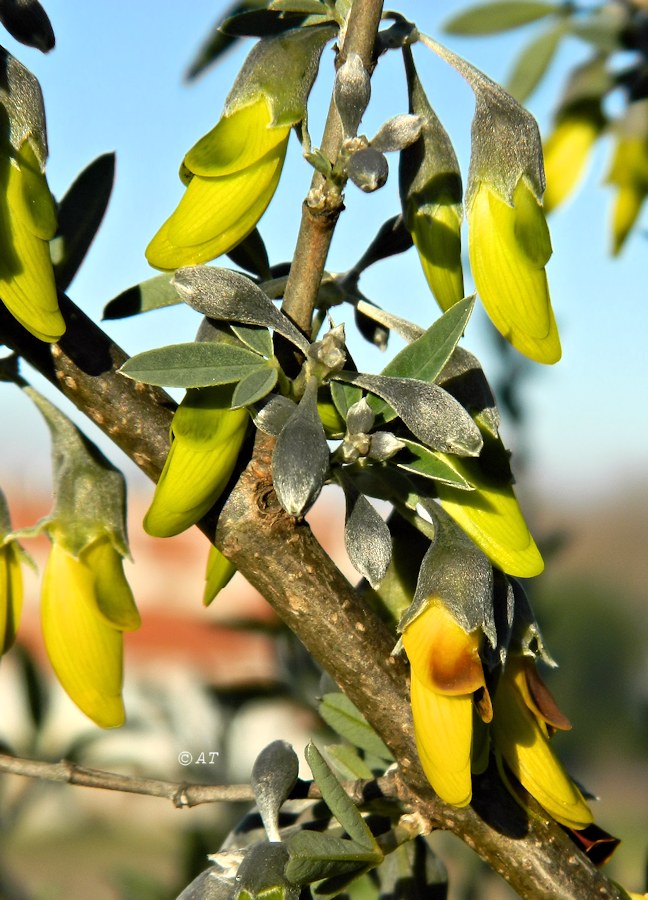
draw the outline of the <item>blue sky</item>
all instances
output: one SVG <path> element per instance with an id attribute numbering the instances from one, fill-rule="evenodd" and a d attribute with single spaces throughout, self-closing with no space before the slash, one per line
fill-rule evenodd
<path id="1" fill-rule="evenodd" d="M 57 35 L 57 49 L 45 57 L 6 38 L 5 45 L 40 78 L 45 96 L 50 148 L 48 176 L 53 193 L 60 197 L 79 171 L 99 154 L 113 149 L 117 155 L 117 180 L 107 217 L 84 265 L 68 293 L 89 315 L 98 316 L 106 301 L 126 287 L 155 274 L 144 260 L 143 249 L 183 192 L 176 173 L 184 152 L 218 120 L 225 96 L 247 50 L 238 50 L 192 85 L 183 84 L 183 72 L 224 3 L 188 0 L 180 4 L 138 0 L 95 0 L 91 3 L 44 0 Z M 547 269 L 565 354 L 562 362 L 551 368 L 537 366 L 526 387 L 532 423 L 526 442 L 531 451 L 531 473 L 540 490 L 576 497 L 606 490 L 624 480 L 646 478 L 648 427 L 643 409 L 648 384 L 642 344 L 648 331 L 648 301 L 645 283 L 646 237 L 634 234 L 619 260 L 609 258 L 608 219 L 612 192 L 602 186 L 610 147 L 606 140 L 595 154 L 584 190 L 550 220 L 555 253 Z M 0 401 L 11 424 L 12 442 L 0 451 L 0 479 L 46 477 L 47 434 L 37 415 L 10 386 L 0 385 Z M 368 272 L 361 286 L 373 301 L 426 325 L 437 315 L 413 251 Z M 420 47 L 417 58 L 429 97 L 454 141 L 466 173 L 473 97 L 459 76 Z M 330 269 L 345 270 L 364 249 L 357 237 L 362 230 L 372 233 L 384 219 L 398 212 L 396 162 L 386 188 L 368 197 L 349 186 L 346 207 L 330 256 Z M 311 176 L 293 140 L 280 188 L 261 225 L 274 263 L 290 257 L 296 235 L 300 205 Z M 129 353 L 194 337 L 198 317 L 180 307 L 106 325 L 109 332 Z M 526 33 L 520 30 L 493 39 L 448 39 L 450 45 L 498 80 L 503 78 Z M 407 109 L 399 61 L 381 61 L 374 80 L 374 98 L 361 129 L 371 136 L 388 116 Z M 575 41 L 566 43 L 546 84 L 529 103 L 545 128 L 566 67 L 582 56 L 583 47 Z M 465 2 L 417 3 L 410 1 L 397 6 L 436 37 L 444 17 L 466 6 Z M 465 345 L 479 356 L 488 375 L 497 367 L 481 311 L 469 325 Z M 330 51 L 313 95 L 314 105 L 324 106 L 331 85 Z M 351 346 L 361 366 L 376 370 L 387 359 L 355 342 Z M 25 468 L 25 446 L 42 445 L 42 451 Z M 316 143 L 321 132 L 321 115 L 313 114 L 310 127 Z M 117 449 L 111 457 L 120 465 L 125 459 Z"/>

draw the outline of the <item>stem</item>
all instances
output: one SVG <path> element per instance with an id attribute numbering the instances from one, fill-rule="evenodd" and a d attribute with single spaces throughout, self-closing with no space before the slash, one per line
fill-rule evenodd
<path id="1" fill-rule="evenodd" d="M 282 311 L 310 338 L 312 316 L 314 311 L 329 249 L 336 223 L 343 208 L 343 197 L 339 188 L 332 189 L 317 171 L 312 180 L 310 192 L 302 207 L 302 218 L 295 251 L 285 291 Z M 337 59 L 338 68 L 352 51 L 358 54 L 368 72 L 372 72 L 374 67 L 373 52 L 377 30 L 382 14 L 383 0 L 354 0 L 349 17 L 345 37 Z M 334 164 L 341 149 L 343 137 L 338 113 L 331 99 L 320 151 Z"/>

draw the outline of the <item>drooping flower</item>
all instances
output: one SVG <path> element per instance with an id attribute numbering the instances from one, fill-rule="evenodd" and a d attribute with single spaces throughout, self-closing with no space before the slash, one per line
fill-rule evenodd
<path id="1" fill-rule="evenodd" d="M 479 654 L 482 635 L 476 630 L 467 634 L 440 599 L 432 598 L 426 607 L 403 630 L 402 641 L 411 665 L 411 701 L 417 747 L 421 764 L 432 787 L 443 800 L 455 806 L 466 806 L 472 798 L 471 763 L 473 728 L 473 704 L 475 693 L 485 691 L 485 677 Z"/>
<path id="2" fill-rule="evenodd" d="M 544 161 L 546 181 L 546 187 L 543 199 L 543 206 L 547 214 L 563 203 L 574 190 L 583 176 L 591 150 L 602 130 L 605 121 L 598 103 L 579 104 L 576 108 L 565 111 L 557 120 L 555 126 L 544 145 Z"/>
<path id="3" fill-rule="evenodd" d="M 169 453 L 155 491 L 152 503 L 144 519 L 144 527 L 148 534 L 160 537 L 168 537 L 179 533 L 199 521 L 220 496 L 233 472 L 245 435 L 249 418 L 246 409 L 230 409 L 233 385 L 220 385 L 188 390 L 175 413 L 171 427 L 172 441 Z"/>
<path id="4" fill-rule="evenodd" d="M 43 341 L 56 342 L 65 331 L 65 325 L 59 309 L 49 246 L 57 227 L 56 208 L 45 178 L 44 169 L 47 152 L 43 103 L 39 84 L 35 77 L 7 52 L 0 47 L 0 59 L 5 75 L 0 91 L 0 247 L 0 298 L 11 314 L 32 334 Z"/>
<path id="5" fill-rule="evenodd" d="M 401 152 L 399 170 L 400 192 L 405 222 L 415 244 L 428 285 L 441 308 L 445 311 L 464 296 L 463 273 L 461 259 L 462 189 L 459 165 L 450 139 L 428 101 L 415 69 L 410 48 L 404 48 L 403 52 L 408 82 L 410 112 L 423 118 L 424 123 L 418 140 Z"/>
<path id="6" fill-rule="evenodd" d="M 607 182 L 617 187 L 612 216 L 613 255 L 617 255 L 621 250 L 638 217 L 648 193 L 648 99 L 632 103 L 619 127 L 620 131 L 615 148 Z"/>
<path id="7" fill-rule="evenodd" d="M 99 536 L 76 555 L 68 550 L 54 532 L 53 545 L 44 571 L 41 600 L 42 629 L 48 656 L 61 685 L 79 708 L 98 725 L 107 728 L 117 727 L 123 724 L 125 716 L 122 694 L 123 668 L 123 631 L 138 629 L 140 621 L 130 588 L 124 576 L 121 557 L 106 534 Z"/>
<path id="8" fill-rule="evenodd" d="M 551 749 L 549 739 L 553 729 L 571 729 L 570 723 L 560 711 L 538 673 L 533 658 L 510 654 L 494 693 L 492 731 L 496 757 L 504 760 L 511 773 L 554 819 L 569 828 L 581 829 L 593 822 L 593 816 L 583 796 Z"/>
<path id="9" fill-rule="evenodd" d="M 21 615 L 23 598 L 23 583 L 21 565 L 27 556 L 18 542 L 10 533 L 10 523 L 8 507 L 4 495 L 0 490 L 0 657 L 10 649 L 14 642 Z"/>
<path id="10" fill-rule="evenodd" d="M 259 42 L 248 57 L 226 102 L 222 118 L 187 154 L 182 165 L 180 175 L 187 188 L 177 208 L 152 239 L 145 253 L 150 264 L 161 269 L 171 269 L 203 263 L 231 250 L 251 232 L 267 208 L 279 181 L 291 128 L 305 118 L 307 97 L 315 77 L 323 46 L 333 33 L 329 27 L 300 28 Z"/>
<path id="11" fill-rule="evenodd" d="M 518 350 L 535 361 L 549 364 L 557 362 L 561 356 L 561 345 L 551 304 L 545 267 L 552 253 L 550 238 L 542 206 L 530 182 L 523 175 L 515 186 L 511 203 L 487 181 L 481 182 L 474 192 L 467 207 L 467 217 L 469 225 L 469 255 L 476 289 L 492 322 L 501 334 Z"/>

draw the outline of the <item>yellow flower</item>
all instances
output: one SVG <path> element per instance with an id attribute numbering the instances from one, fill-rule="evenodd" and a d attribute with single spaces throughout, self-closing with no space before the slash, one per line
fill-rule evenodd
<path id="1" fill-rule="evenodd" d="M 188 390 L 176 412 L 171 426 L 172 438 L 171 448 L 156 488 L 152 503 L 144 519 L 144 527 L 148 534 L 160 537 L 168 537 L 179 533 L 199 521 L 213 505 L 221 494 L 233 472 L 246 432 L 249 417 L 246 409 L 230 409 L 233 385 L 218 386 Z"/>
<path id="2" fill-rule="evenodd" d="M 265 211 L 277 187 L 285 156 L 291 125 L 273 125 L 273 114 L 266 96 L 257 96 L 251 103 L 233 110 L 221 118 L 217 125 L 192 148 L 184 159 L 182 175 L 187 184 L 187 189 L 176 210 L 162 226 L 148 246 L 146 256 L 151 265 L 161 269 L 172 269 L 204 263 L 232 249 L 252 231 Z"/>
<path id="3" fill-rule="evenodd" d="M 418 753 L 426 776 L 437 794 L 446 802 L 458 807 L 467 805 L 472 798 L 471 763 L 473 728 L 473 694 L 485 687 L 484 673 L 479 656 L 481 637 L 477 631 L 466 633 L 439 599 L 433 598 L 420 614 L 407 625 L 402 634 L 402 641 L 411 665 L 411 702 Z"/>
<path id="4" fill-rule="evenodd" d="M 23 584 L 21 568 L 21 549 L 16 541 L 10 539 L 0 543 L 0 656 L 7 652 L 14 642 L 21 614 L 23 597 Z"/>
<path id="5" fill-rule="evenodd" d="M 408 218 L 408 226 L 418 253 L 424 273 L 430 289 L 442 310 L 446 311 L 464 296 L 463 271 L 461 263 L 461 205 L 448 198 L 445 202 L 442 198 L 433 206 L 423 205 Z"/>
<path id="6" fill-rule="evenodd" d="M 500 333 L 523 354 L 539 362 L 550 364 L 558 361 L 561 356 L 560 341 L 550 299 L 545 268 L 552 251 L 550 238 L 542 207 L 526 177 L 522 175 L 516 184 L 511 205 L 485 181 L 481 180 L 473 193 L 467 209 L 469 229 L 469 256 L 476 289 L 491 320 Z"/>
<path id="7" fill-rule="evenodd" d="M 648 192 L 648 139 L 644 136 L 622 135 L 616 145 L 609 175 L 606 181 L 618 187 L 613 208 L 612 220 L 613 254 L 617 255 L 621 250 L 638 217 Z"/>
<path id="8" fill-rule="evenodd" d="M 437 489 L 441 505 L 482 551 L 494 565 L 511 575 L 528 578 L 539 574 L 544 569 L 544 562 L 525 520 L 511 483 L 497 483 L 482 472 L 478 460 L 464 460 L 452 457 L 451 465 L 475 487 L 473 491 L 460 490 L 438 482 Z"/>
<path id="9" fill-rule="evenodd" d="M 57 230 L 56 210 L 45 176 L 27 139 L 17 151 L 7 142 L 2 142 L 0 153 L 0 258 L 0 297 L 11 314 L 32 334 L 43 341 L 56 342 L 66 330 L 58 305 L 57 295 L 48 243 Z"/>
<path id="10" fill-rule="evenodd" d="M 581 113 L 568 114 L 562 117 L 544 145 L 544 161 L 546 181 L 546 188 L 543 200 L 545 212 L 550 212 L 562 203 L 573 192 L 584 172 L 590 151 L 601 131 L 603 122 L 598 103 L 594 109 L 584 108 Z"/>
<path id="11" fill-rule="evenodd" d="M 138 628 L 140 621 L 133 597 L 124 575 L 119 552 L 114 548 L 108 535 L 104 534 L 94 540 L 75 557 L 55 538 L 44 572 L 41 607 L 43 634 L 48 655 L 60 683 L 77 706 L 98 725 L 108 728 L 120 726 L 125 719 L 122 695 L 123 665 L 123 631 Z"/>
<path id="12" fill-rule="evenodd" d="M 537 673 L 533 659 L 510 655 L 496 689 L 494 698 L 492 731 L 496 755 L 505 761 L 510 771 L 521 784 L 556 821 L 569 828 L 582 829 L 593 821 L 591 812 L 583 796 L 566 772 L 549 745 L 550 729 L 570 729 L 570 723 L 557 707 L 553 698 Z"/>

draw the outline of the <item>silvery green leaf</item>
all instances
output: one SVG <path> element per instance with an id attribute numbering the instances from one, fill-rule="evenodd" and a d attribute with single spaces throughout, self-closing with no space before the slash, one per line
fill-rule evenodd
<path id="1" fill-rule="evenodd" d="M 401 337 L 409 343 L 421 337 L 424 331 L 421 327 L 398 316 L 381 309 L 370 302 L 365 300 L 358 300 L 356 307 L 357 311 L 383 326 L 386 329 L 395 331 Z"/>
<path id="2" fill-rule="evenodd" d="M 423 837 L 419 835 L 412 840 L 400 845 L 395 851 L 387 856 L 379 871 L 381 900 L 394 900 L 402 896 L 401 885 L 411 883 L 415 886 L 409 896 L 410 900 L 424 900 L 424 898 L 436 898 L 440 900 L 447 897 L 448 872 L 443 862 L 435 853 Z"/>
<path id="3" fill-rule="evenodd" d="M 347 744 L 332 744 L 326 745 L 325 749 L 327 758 L 331 761 L 336 771 L 342 778 L 352 780 L 360 779 L 365 780 L 371 780 L 374 774 L 367 764 L 360 756 L 356 749 Z"/>
<path id="4" fill-rule="evenodd" d="M 400 114 L 388 120 L 380 128 L 370 142 L 370 146 L 382 153 L 391 152 L 397 152 L 404 149 L 419 138 L 424 121 L 419 115 L 405 114 Z"/>
<path id="5" fill-rule="evenodd" d="M 284 741 L 276 740 L 263 749 L 256 759 L 252 771 L 251 782 L 256 802 L 270 842 L 281 840 L 278 823 L 281 806 L 288 798 L 297 780 L 299 771 L 299 762 L 296 754 L 291 745 Z"/>
<path id="6" fill-rule="evenodd" d="M 102 318 L 106 320 L 118 319 L 173 305 L 178 305 L 181 301 L 172 283 L 172 276 L 169 272 L 154 277 L 131 287 L 127 289 L 109 301 L 104 308 Z"/>
<path id="7" fill-rule="evenodd" d="M 566 23 L 560 20 L 557 25 L 539 35 L 525 47 L 517 58 L 512 70 L 506 79 L 506 86 L 511 95 L 522 104 L 534 91 L 546 72 L 555 55 L 561 40 L 567 31 Z"/>
<path id="8" fill-rule="evenodd" d="M 370 147 L 359 150 L 352 154 L 348 162 L 347 172 L 350 180 L 365 193 L 373 192 L 384 186 L 390 169 L 386 158 L 382 153 Z"/>
<path id="9" fill-rule="evenodd" d="M 350 434 L 361 433 L 366 434 L 371 431 L 375 420 L 375 415 L 364 397 L 349 408 L 347 414 L 347 429 Z"/>
<path id="10" fill-rule="evenodd" d="M 134 380 L 150 384 L 187 388 L 232 383 L 240 380 L 252 371 L 259 369 L 259 356 L 251 350 L 221 342 L 190 342 L 154 349 L 131 357 L 120 369 L 120 373 Z"/>
<path id="11" fill-rule="evenodd" d="M 278 376 L 277 367 L 270 365 L 264 365 L 251 371 L 238 382 L 234 391 L 231 404 L 233 408 L 253 405 L 262 399 L 273 390 L 277 382 Z"/>
<path id="12" fill-rule="evenodd" d="M 483 444 L 479 430 L 469 415 L 458 402 L 439 386 L 408 378 L 395 378 L 346 372 L 336 376 L 369 391 L 387 402 L 411 432 L 425 444 L 433 449 L 465 456 L 477 456 Z"/>
<path id="13" fill-rule="evenodd" d="M 212 866 L 198 875 L 178 896 L 175 900 L 234 900 L 237 890 L 237 884 L 233 877 L 227 877 L 218 866 Z"/>
<path id="14" fill-rule="evenodd" d="M 42 171 L 44 171 L 48 153 L 44 104 L 40 84 L 34 75 L 4 48 L 0 47 L 0 67 L 2 74 L 0 81 L 0 104 L 5 108 L 8 118 L 9 141 L 15 149 L 20 149 L 25 141 L 29 142 Z"/>
<path id="15" fill-rule="evenodd" d="M 329 451 L 323 427 L 317 409 L 317 380 L 311 379 L 297 408 L 279 435 L 274 451 L 272 463 L 273 482 L 280 503 L 290 515 L 302 516 L 315 501 L 323 486 L 329 467 Z"/>
<path id="16" fill-rule="evenodd" d="M 500 417 L 496 406 L 495 399 L 479 362 L 475 356 L 461 347 L 457 346 L 438 376 L 438 384 L 451 394 L 471 415 L 475 419 L 479 426 L 496 438 L 499 434 Z"/>
<path id="17" fill-rule="evenodd" d="M 370 79 L 359 55 L 352 50 L 336 74 L 334 89 L 334 101 L 342 123 L 343 133 L 345 138 L 355 137 L 360 122 L 369 102 L 371 91 Z"/>
<path id="18" fill-rule="evenodd" d="M 305 884 L 335 876 L 358 874 L 377 862 L 375 853 L 364 848 L 356 842 L 308 830 L 303 830 L 289 838 L 289 849 L 290 859 L 286 867 L 286 877 L 298 884 Z"/>
<path id="19" fill-rule="evenodd" d="M 0 21 L 15 39 L 28 46 L 36 48 L 45 53 L 54 48 L 55 44 L 55 36 L 50 20 L 41 4 L 36 0 L 0 0 Z"/>
<path id="20" fill-rule="evenodd" d="M 231 327 L 233 332 L 246 346 L 266 359 L 270 359 L 273 355 L 273 347 L 272 338 L 268 329 L 260 326 L 240 325 L 232 324 Z"/>
<path id="21" fill-rule="evenodd" d="M 254 425 L 262 432 L 272 437 L 278 437 L 282 429 L 284 428 L 296 409 L 296 404 L 288 398 L 281 395 L 273 395 L 261 407 L 257 412 L 253 412 Z"/>
<path id="22" fill-rule="evenodd" d="M 458 624 L 468 633 L 480 628 L 488 639 L 492 647 L 498 645 L 493 606 L 493 572 L 491 564 L 482 552 L 440 506 L 432 501 L 423 501 L 422 505 L 431 517 L 436 527 L 436 537 L 424 557 L 420 567 L 417 585 L 412 604 L 400 620 L 398 628 L 401 632 L 424 609 L 432 596 L 439 598 L 453 615 Z"/>
<path id="23" fill-rule="evenodd" d="M 236 875 L 236 880 L 238 887 L 235 897 L 239 897 L 246 891 L 249 898 L 256 898 L 260 896 L 271 897 L 275 900 L 298 900 L 300 893 L 300 888 L 286 878 L 285 869 L 289 859 L 288 849 L 283 843 L 269 842 L 264 842 L 253 845 L 248 849 Z"/>
<path id="24" fill-rule="evenodd" d="M 373 588 L 377 588 L 384 577 L 391 558 L 392 544 L 389 529 L 380 515 L 364 496 L 347 484 L 343 483 L 346 500 L 346 518 L 344 535 L 346 551 L 352 564 L 359 573 L 364 576 Z"/>
<path id="25" fill-rule="evenodd" d="M 309 343 L 290 321 L 280 312 L 260 288 L 244 275 L 223 268 L 200 266 L 179 269 L 172 280 L 180 297 L 190 306 L 210 318 L 271 328 L 283 336 L 305 353 L 308 353 Z"/>
<path id="26" fill-rule="evenodd" d="M 561 4 L 536 0 L 493 0 L 493 2 L 481 3 L 464 10 L 444 23 L 444 31 L 451 34 L 471 35 L 480 34 L 492 34 L 513 29 L 551 15 L 555 15 L 561 12 Z"/>

